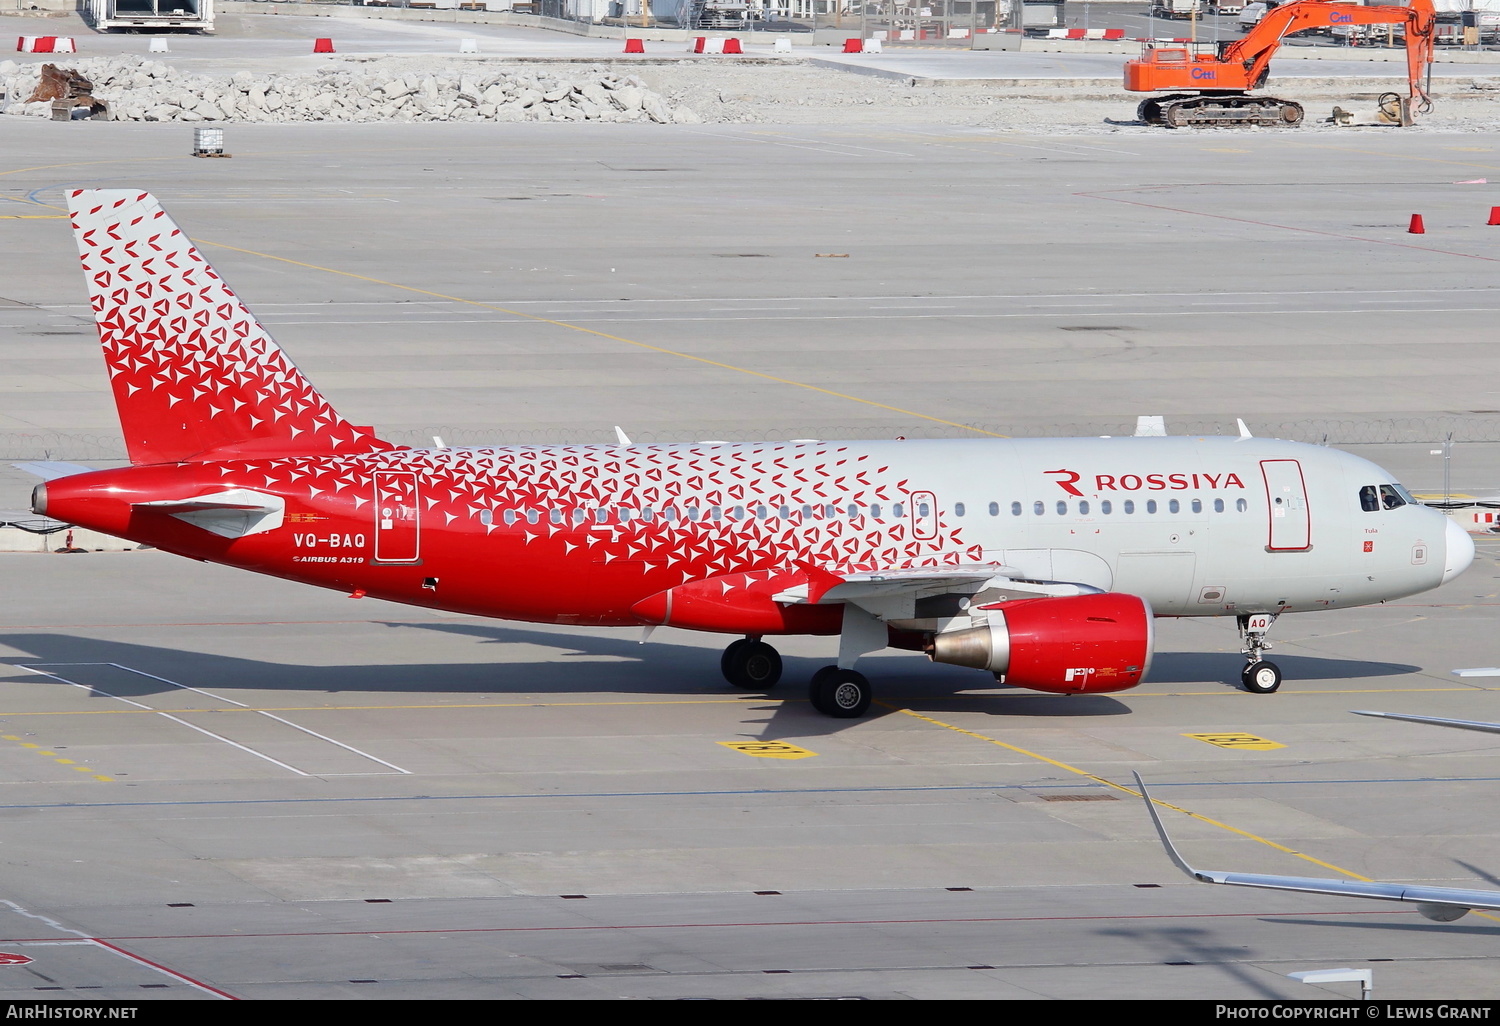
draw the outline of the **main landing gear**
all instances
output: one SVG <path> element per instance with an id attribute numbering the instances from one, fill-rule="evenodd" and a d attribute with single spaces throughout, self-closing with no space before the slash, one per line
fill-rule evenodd
<path id="1" fill-rule="evenodd" d="M 1272 647 L 1266 640 L 1266 635 L 1277 618 L 1277 614 L 1262 613 L 1237 616 L 1237 621 L 1241 637 L 1245 645 L 1242 651 L 1248 661 L 1241 675 L 1242 686 L 1249 692 L 1259 694 L 1271 694 L 1278 690 L 1282 682 L 1282 673 L 1276 664 L 1263 658 L 1263 654 Z"/>
<path id="2" fill-rule="evenodd" d="M 821 668 L 812 677 L 809 689 L 810 702 L 817 711 L 834 718 L 859 718 L 867 712 L 872 700 L 872 688 L 867 678 L 855 670 L 834 665 Z M 721 671 L 730 685 L 748 690 L 768 690 L 776 685 L 782 674 L 782 660 L 776 649 L 754 636 L 736 640 L 726 647 L 721 658 Z"/>
<path id="3" fill-rule="evenodd" d="M 750 690 L 770 689 L 776 685 L 781 677 L 783 666 L 780 655 L 775 648 L 752 636 L 735 641 L 725 648 L 721 658 L 721 670 L 726 680 L 733 686 Z"/>

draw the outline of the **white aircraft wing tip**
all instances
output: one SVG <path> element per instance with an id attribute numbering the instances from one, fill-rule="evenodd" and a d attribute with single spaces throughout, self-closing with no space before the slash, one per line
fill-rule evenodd
<path id="1" fill-rule="evenodd" d="M 1500 667 L 1476 667 L 1474 668 L 1467 668 L 1455 669 L 1451 671 L 1452 675 L 1463 677 L 1483 677 L 1500 676 Z"/>
<path id="2" fill-rule="evenodd" d="M 1195 869 L 1183 858 L 1168 834 L 1146 786 L 1139 773 L 1131 771 L 1158 834 L 1170 859 L 1180 870 L 1193 879 L 1205 882 L 1221 882 Z"/>

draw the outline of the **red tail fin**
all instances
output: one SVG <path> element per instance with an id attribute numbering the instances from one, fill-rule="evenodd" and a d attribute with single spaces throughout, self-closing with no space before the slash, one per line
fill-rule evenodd
<path id="1" fill-rule="evenodd" d="M 129 190 L 80 190 L 70 193 L 72 221 L 130 459 L 137 464 L 288 454 L 356 453 L 392 447 L 342 419 L 302 375 L 150 194 Z"/>

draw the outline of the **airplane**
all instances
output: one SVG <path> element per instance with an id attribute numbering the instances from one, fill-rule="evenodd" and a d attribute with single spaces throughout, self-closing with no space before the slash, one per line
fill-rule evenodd
<path id="1" fill-rule="evenodd" d="M 721 671 L 732 686 L 765 690 L 779 682 L 783 662 L 767 635 L 838 635 L 838 661 L 813 675 L 808 696 L 818 712 L 844 719 L 865 714 L 873 691 L 855 661 L 885 647 L 925 652 L 933 661 L 983 669 L 1005 684 L 1067 695 L 1133 688 L 1149 671 L 1155 616 L 1235 616 L 1245 643 L 1242 683 L 1251 692 L 1276 692 L 1283 675 L 1264 655 L 1269 628 L 1281 614 L 1381 602 L 1431 589 L 1461 573 L 1473 559 L 1473 542 L 1443 515 L 1419 506 L 1391 475 L 1368 461 L 1326 447 L 1240 436 L 652 444 L 577 445 L 464 448 L 396 446 L 342 417 L 298 370 L 149 192 L 109 189 L 69 191 L 71 217 L 131 466 L 95 472 L 39 463 L 34 512 L 186 556 L 346 592 L 473 615 L 565 625 L 671 627 L 741 635 L 722 652 Z"/>
<path id="2" fill-rule="evenodd" d="M 1196 869 L 1186 862 L 1169 836 L 1140 773 L 1133 773 L 1136 784 L 1169 858 L 1185 874 L 1199 882 L 1256 888 L 1315 893 L 1413 903 L 1421 915 L 1436 922 L 1454 922 L 1474 909 L 1500 911 L 1500 891 L 1419 885 L 1236 873 Z M 1357 715 L 1377 717 L 1492 733 L 1500 733 L 1500 723 L 1367 711 L 1353 711 Z"/>

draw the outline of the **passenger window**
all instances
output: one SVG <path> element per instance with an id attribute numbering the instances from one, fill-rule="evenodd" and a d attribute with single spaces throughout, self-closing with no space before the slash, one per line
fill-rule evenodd
<path id="1" fill-rule="evenodd" d="M 989 515 L 994 516 L 998 516 L 1000 512 L 1000 506 L 998 502 L 991 502 L 989 505 Z M 1012 511 L 1014 515 L 1020 515 L 1021 509 L 1020 503 L 1012 503 Z"/>
<path id="2" fill-rule="evenodd" d="M 1045 505 L 1043 501 L 1037 500 L 1034 504 L 1033 510 L 1035 515 L 1043 515 L 1045 511 Z"/>
<path id="3" fill-rule="evenodd" d="M 600 524 L 607 523 L 610 514 L 606 508 L 599 508 L 594 510 L 594 516 L 595 522 Z"/>
<path id="4" fill-rule="evenodd" d="M 1373 485 L 1368 485 L 1360 488 L 1359 493 L 1359 500 L 1362 511 L 1369 512 L 1379 511 L 1380 505 L 1377 487 Z"/>
<path id="5" fill-rule="evenodd" d="M 859 507 L 854 504 L 849 504 L 846 511 L 849 518 L 853 519 L 859 517 Z"/>
<path id="6" fill-rule="evenodd" d="M 1090 511 L 1090 503 L 1086 500 L 1081 500 L 1078 504 L 1078 510 L 1081 515 L 1088 515 Z"/>
<path id="7" fill-rule="evenodd" d="M 1169 512 L 1175 514 L 1180 512 L 1180 504 L 1179 500 L 1173 499 L 1169 501 L 1168 508 Z"/>
<path id="8" fill-rule="evenodd" d="M 581 508 L 575 508 L 572 513 L 572 523 L 575 525 L 583 524 L 587 518 L 587 513 L 585 509 Z"/>
<path id="9" fill-rule="evenodd" d="M 831 518 L 838 516 L 838 507 L 832 505 L 824 506 L 824 517 Z"/>
<path id="10" fill-rule="evenodd" d="M 655 515 L 651 506 L 641 507 L 639 519 L 646 522 L 650 522 L 654 520 Z"/>
<path id="11" fill-rule="evenodd" d="M 779 506 L 778 513 L 780 519 L 790 519 L 791 515 L 791 508 L 787 505 L 784 504 Z"/>
<path id="12" fill-rule="evenodd" d="M 687 507 L 687 517 L 689 521 L 697 522 L 700 518 L 701 512 L 698 507 Z"/>
<path id="13" fill-rule="evenodd" d="M 1195 499 L 1192 501 L 1191 508 L 1193 513 L 1203 513 L 1203 505 L 1201 499 Z"/>
<path id="14" fill-rule="evenodd" d="M 1011 504 L 1011 511 L 1014 516 L 1018 516 L 1022 515 L 1023 508 L 1021 502 L 1017 501 Z M 992 515 L 995 515 L 998 511 L 997 504 L 991 503 Z"/>
<path id="15" fill-rule="evenodd" d="M 1239 512 L 1247 512 L 1248 504 L 1244 498 L 1241 498 L 1236 501 L 1236 510 Z"/>
<path id="16" fill-rule="evenodd" d="M 489 509 L 485 509 L 480 512 L 479 519 L 482 524 L 487 526 L 493 524 L 493 511 Z"/>
<path id="17" fill-rule="evenodd" d="M 801 507 L 801 519 L 808 520 L 813 517 L 813 507 L 808 504 L 803 504 Z"/>
<path id="18" fill-rule="evenodd" d="M 517 519 L 516 511 L 512 509 L 505 509 L 502 515 L 502 519 L 506 525 L 513 525 Z"/>
<path id="19" fill-rule="evenodd" d="M 618 520 L 622 523 L 627 523 L 634 517 L 634 509 L 630 507 L 618 507 L 617 512 Z"/>
<path id="20" fill-rule="evenodd" d="M 540 510 L 533 508 L 525 510 L 525 518 L 529 524 L 537 524 L 540 518 Z"/>
<path id="21" fill-rule="evenodd" d="M 1406 501 L 1398 491 L 1396 487 L 1388 484 L 1382 484 L 1380 488 L 1382 503 L 1385 509 L 1390 510 L 1406 505 Z"/>
<path id="22" fill-rule="evenodd" d="M 965 516 L 965 504 L 961 502 L 956 502 L 953 507 L 953 512 L 955 517 L 961 517 Z"/>
<path id="23" fill-rule="evenodd" d="M 718 506 L 711 506 L 709 512 L 710 517 L 713 521 L 718 522 L 722 520 L 722 509 Z"/>
<path id="24" fill-rule="evenodd" d="M 893 503 L 892 506 L 891 513 L 892 517 L 898 519 L 904 517 L 905 513 L 905 508 L 903 503 Z M 927 514 L 923 513 L 920 515 L 924 516 Z"/>
<path id="25" fill-rule="evenodd" d="M 1112 502 L 1109 500 L 1101 500 L 1100 505 L 1100 512 L 1104 515 L 1108 515 L 1112 513 Z"/>
<path id="26" fill-rule="evenodd" d="M 1122 506 L 1124 514 L 1133 514 L 1135 510 L 1135 505 L 1133 500 L 1128 499 L 1123 502 Z"/>
<path id="27" fill-rule="evenodd" d="M 878 504 L 874 504 L 870 506 L 870 515 L 872 519 L 881 519 L 881 506 Z"/>
<path id="28" fill-rule="evenodd" d="M 563 510 L 554 508 L 549 510 L 549 522 L 553 524 L 562 524 L 564 520 Z"/>
<path id="29" fill-rule="evenodd" d="M 1056 510 L 1059 515 L 1067 515 L 1068 510 L 1067 501 L 1059 500 L 1056 504 Z"/>
<path id="30" fill-rule="evenodd" d="M 1158 506 L 1157 501 L 1153 499 L 1154 500 L 1148 500 L 1146 504 L 1146 512 L 1150 514 L 1155 514 L 1158 510 Z"/>
<path id="31" fill-rule="evenodd" d="M 758 504 L 755 508 L 755 515 L 757 519 L 766 520 L 769 514 L 767 507 L 762 504 Z"/>
<path id="32" fill-rule="evenodd" d="M 663 519 L 668 522 L 675 522 L 678 518 L 678 510 L 674 507 L 668 507 L 662 511 Z"/>

